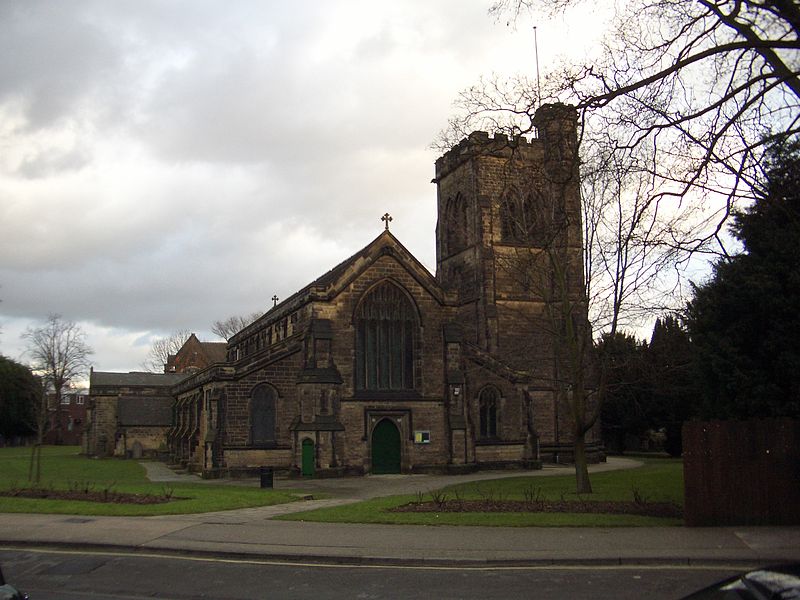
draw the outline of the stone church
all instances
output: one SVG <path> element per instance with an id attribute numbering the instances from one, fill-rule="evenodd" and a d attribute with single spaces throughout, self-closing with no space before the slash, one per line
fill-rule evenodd
<path id="1" fill-rule="evenodd" d="M 562 372 L 570 356 L 565 332 L 588 327 L 584 294 L 580 200 L 576 150 L 576 112 L 569 106 L 554 104 L 540 107 L 534 119 L 539 134 L 530 140 L 475 132 L 436 161 L 434 182 L 437 186 L 436 275 L 431 274 L 390 231 L 388 214 L 383 231 L 362 249 L 264 314 L 229 340 L 224 359 L 187 375 L 170 388 L 174 402 L 172 427 L 166 429 L 166 444 L 173 459 L 208 477 L 251 473 L 261 465 L 308 476 L 439 471 L 456 472 L 477 468 L 534 467 L 545 461 L 571 460 L 572 430 L 564 397 L 568 387 Z M 589 457 L 601 455 L 595 430 L 588 434 Z"/>

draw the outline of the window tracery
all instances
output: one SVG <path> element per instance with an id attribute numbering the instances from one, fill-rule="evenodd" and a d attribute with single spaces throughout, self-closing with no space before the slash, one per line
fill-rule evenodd
<path id="1" fill-rule="evenodd" d="M 360 390 L 391 390 L 414 389 L 414 329 L 416 325 L 416 311 L 409 299 L 397 286 L 387 281 L 377 286 L 363 299 L 356 312 L 356 351 L 355 380 L 356 388 Z"/>

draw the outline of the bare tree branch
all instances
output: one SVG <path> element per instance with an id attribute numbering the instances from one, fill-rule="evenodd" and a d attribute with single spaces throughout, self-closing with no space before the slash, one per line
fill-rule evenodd
<path id="1" fill-rule="evenodd" d="M 260 317 L 262 313 L 254 312 L 244 316 L 236 315 L 226 318 L 228 319 L 214 321 L 211 327 L 211 332 L 227 341 L 231 339 L 230 338 Z"/>
<path id="2" fill-rule="evenodd" d="M 159 373 L 164 373 L 170 357 L 176 354 L 191 335 L 191 332 L 187 330 L 178 330 L 166 337 L 155 339 L 152 343 L 148 354 L 141 367 L 147 371 Z"/>

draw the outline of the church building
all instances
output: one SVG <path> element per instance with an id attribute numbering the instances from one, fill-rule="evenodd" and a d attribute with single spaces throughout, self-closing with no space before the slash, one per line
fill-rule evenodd
<path id="1" fill-rule="evenodd" d="M 577 161 L 576 112 L 569 106 L 554 104 L 542 106 L 534 116 L 538 134 L 532 140 L 475 132 L 437 160 L 434 181 L 437 187 L 436 274 L 431 274 L 390 231 L 390 215 L 384 215 L 384 230 L 362 249 L 264 314 L 228 340 L 224 359 L 188 375 L 173 385 L 174 419 L 165 439 L 173 460 L 209 477 L 246 475 L 263 466 L 308 476 L 379 473 L 456 472 L 479 468 L 536 467 L 543 461 L 571 461 L 573 433 L 565 396 L 570 391 L 563 365 L 572 358 L 568 332 L 588 331 L 583 270 L 581 214 Z M 587 437 L 589 458 L 600 456 L 599 438 L 593 429 Z"/>

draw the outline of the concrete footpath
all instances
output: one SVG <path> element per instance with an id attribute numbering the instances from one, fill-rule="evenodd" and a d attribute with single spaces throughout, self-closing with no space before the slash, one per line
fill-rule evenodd
<path id="1" fill-rule="evenodd" d="M 303 562 L 330 562 L 346 564 L 487 566 L 558 565 L 731 565 L 749 567 L 779 562 L 800 562 L 800 527 L 644 528 L 512 528 L 308 523 L 270 520 L 279 514 L 353 502 L 369 497 L 425 491 L 460 481 L 508 477 L 510 472 L 480 473 L 454 477 L 414 475 L 379 476 L 316 481 L 276 480 L 276 488 L 297 488 L 328 493 L 332 498 L 297 502 L 283 505 L 188 515 L 149 517 L 92 517 L 40 514 L 0 514 L 0 547 L 40 546 L 157 553 Z M 157 463 L 149 463 L 148 474 L 153 480 L 176 481 L 168 477 L 194 477 L 173 474 Z M 636 461 L 612 460 L 608 464 L 593 467 L 594 471 L 636 466 Z M 562 467 L 535 472 L 542 476 L 562 473 Z M 243 481 L 241 485 L 257 485 L 257 481 Z"/>

